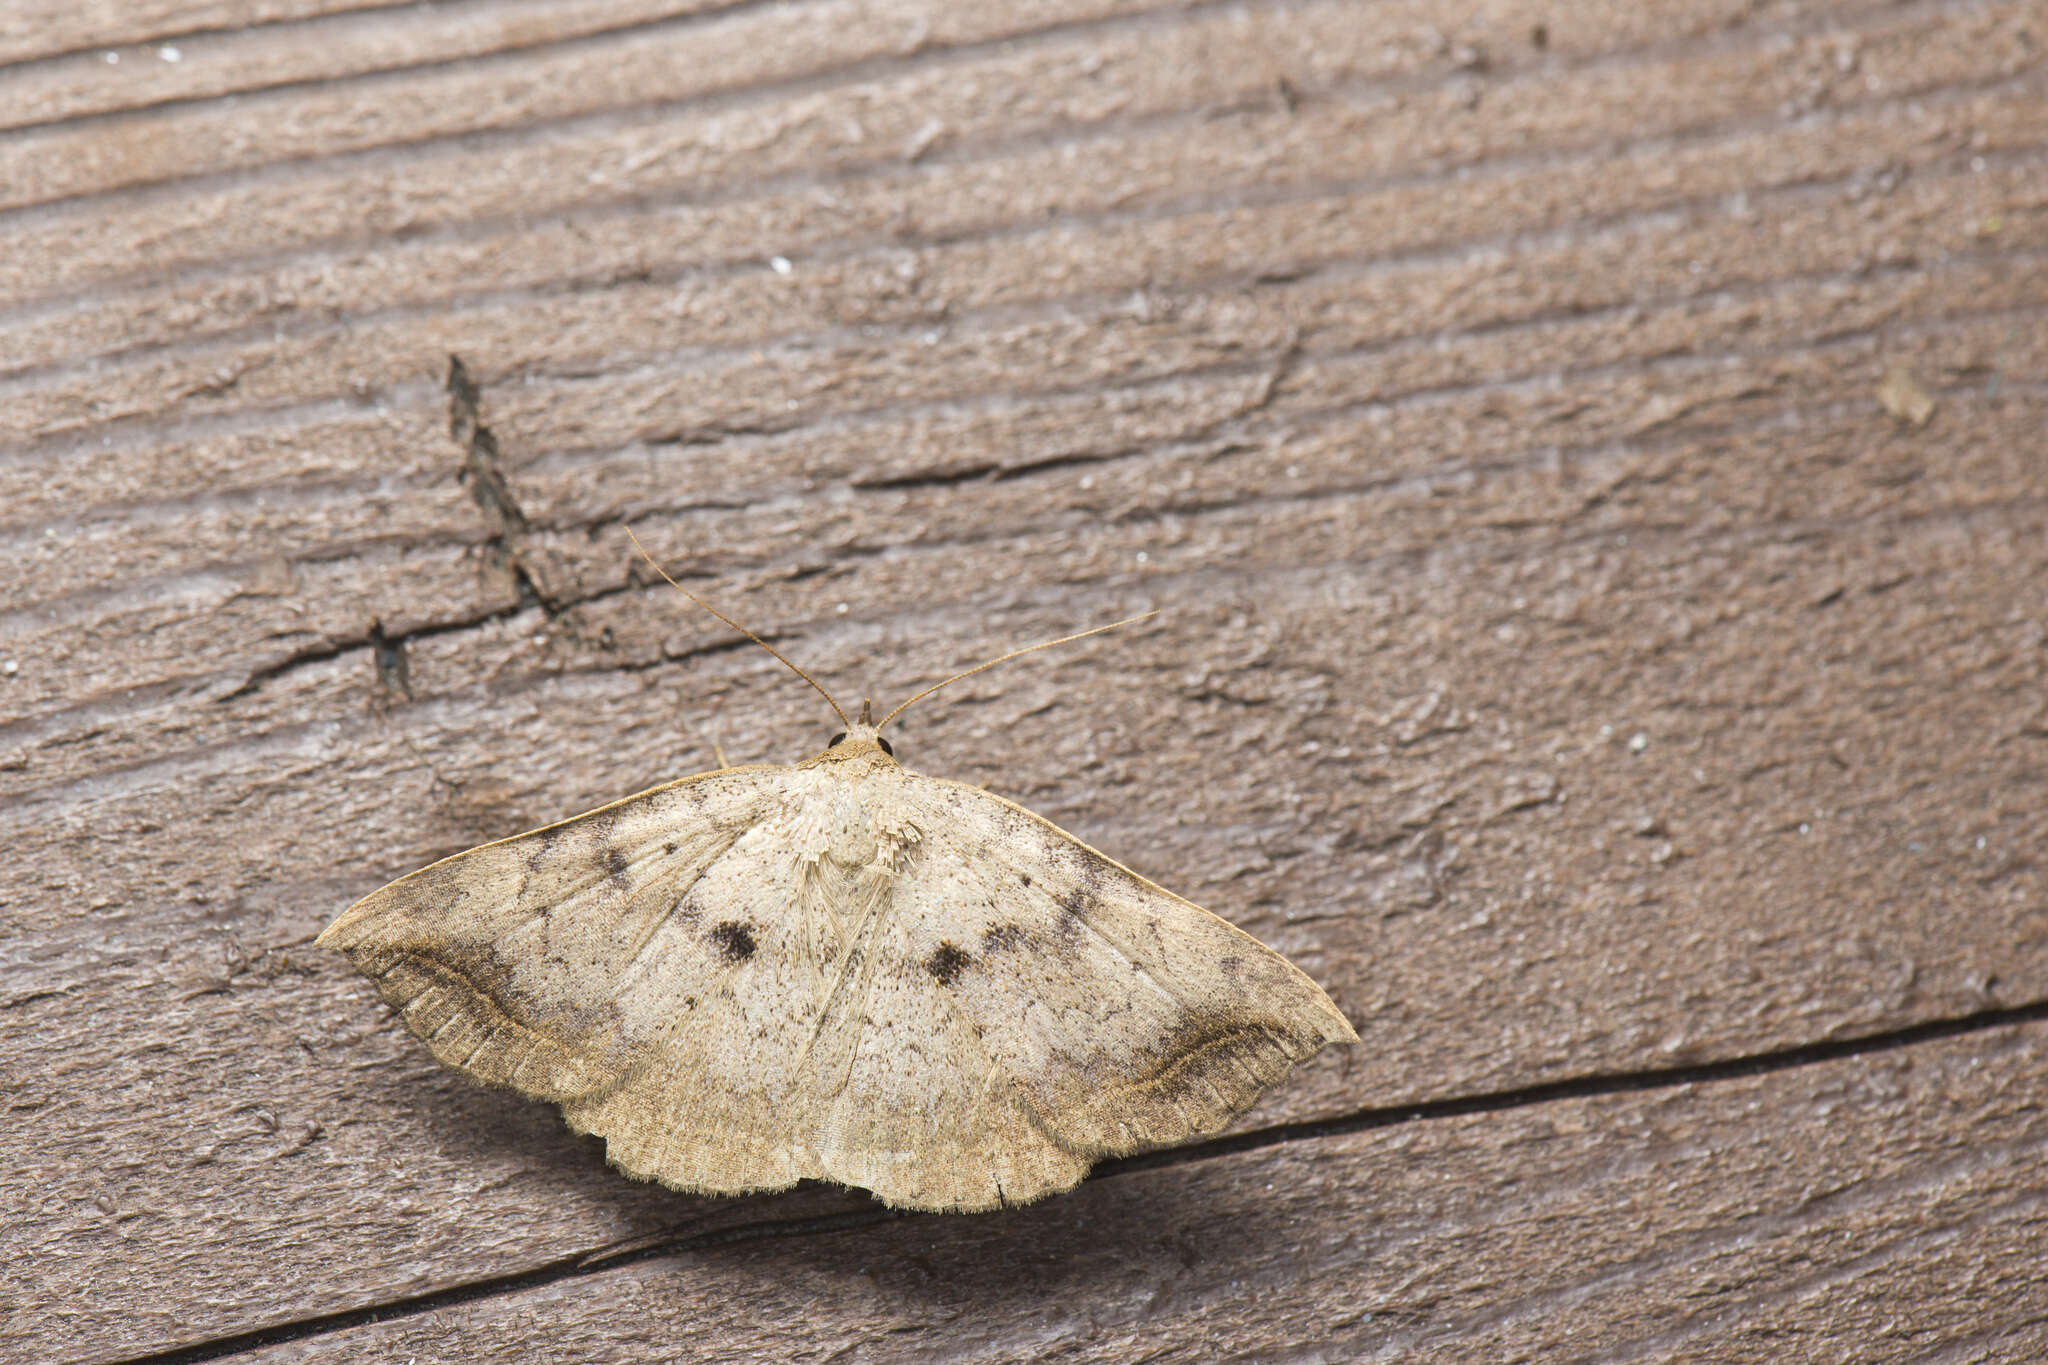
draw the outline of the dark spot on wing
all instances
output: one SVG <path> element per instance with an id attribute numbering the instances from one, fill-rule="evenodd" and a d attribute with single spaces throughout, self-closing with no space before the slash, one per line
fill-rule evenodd
<path id="1" fill-rule="evenodd" d="M 1218 967 L 1224 974 L 1234 974 L 1238 971 L 1242 964 L 1241 958 L 1234 956 L 1225 956 L 1219 960 Z"/>
<path id="2" fill-rule="evenodd" d="M 1020 878 L 1022 886 L 1029 887 L 1032 883 L 1032 879 L 1029 873 L 1020 873 Z"/>
<path id="3" fill-rule="evenodd" d="M 757 951 L 757 945 L 749 926 L 738 921 L 722 921 L 711 930 L 709 937 L 718 947 L 725 961 L 730 965 L 746 961 Z"/>
<path id="4" fill-rule="evenodd" d="M 614 880 L 624 880 L 632 864 L 631 858 L 622 850 L 616 847 L 609 847 L 604 854 L 604 863 L 608 876 Z"/>
<path id="5" fill-rule="evenodd" d="M 973 963 L 973 957 L 950 942 L 942 942 L 940 946 L 925 963 L 926 968 L 940 985 L 949 987 L 962 971 Z"/>
<path id="6" fill-rule="evenodd" d="M 1027 936 L 1019 925 L 1012 923 L 991 927 L 982 933 L 982 945 L 985 952 L 997 952 L 1016 948 L 1024 944 Z"/>
<path id="7" fill-rule="evenodd" d="M 1077 886 L 1068 891 L 1059 898 L 1060 907 L 1067 915 L 1077 919 L 1085 918 L 1090 899 L 1088 892 L 1081 887 Z"/>
<path id="8" fill-rule="evenodd" d="M 668 855 L 673 855 L 677 852 L 678 846 L 674 841 L 669 841 L 664 843 L 664 852 Z"/>

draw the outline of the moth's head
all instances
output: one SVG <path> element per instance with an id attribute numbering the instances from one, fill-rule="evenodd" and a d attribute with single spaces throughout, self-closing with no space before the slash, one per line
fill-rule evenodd
<path id="1" fill-rule="evenodd" d="M 848 729 L 833 736 L 824 750 L 813 758 L 811 762 L 837 762 L 872 756 L 880 757 L 886 762 L 894 764 L 894 749 L 888 740 L 880 735 L 880 725 L 873 721 L 871 700 L 864 700 L 857 721 L 851 723 Z"/>

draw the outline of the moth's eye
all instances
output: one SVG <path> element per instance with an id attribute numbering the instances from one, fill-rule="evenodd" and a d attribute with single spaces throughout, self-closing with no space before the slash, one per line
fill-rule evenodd
<path id="1" fill-rule="evenodd" d="M 840 732 L 832 737 L 828 742 L 827 748 L 835 747 L 846 738 L 845 732 Z"/>
<path id="2" fill-rule="evenodd" d="M 893 756 L 894 752 L 893 747 L 887 739 L 877 736 L 877 743 L 884 753 Z"/>

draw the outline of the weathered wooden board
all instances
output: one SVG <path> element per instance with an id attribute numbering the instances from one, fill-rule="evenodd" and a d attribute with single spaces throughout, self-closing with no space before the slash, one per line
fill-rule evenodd
<path id="1" fill-rule="evenodd" d="M 1007 647 L 1154 606 L 1155 624 L 968 683 L 905 718 L 905 758 L 1015 795 L 1290 952 L 1360 1021 L 1368 1046 L 1319 1061 L 1246 1120 L 1252 1128 L 1617 1071 L 1656 1071 L 2047 1001 L 2048 549 L 2048 84 L 2040 4 L 1271 5 L 853 6 L 251 3 L 238 8 L 63 7 L 35 32 L 0 19 L 0 241 L 0 791 L 0 1357 L 112 1360 L 517 1274 L 648 1237 L 864 1207 L 836 1191 L 715 1205 L 622 1183 L 546 1110 L 442 1076 L 310 937 L 348 900 L 421 862 L 702 766 L 805 754 L 829 733 L 813 696 L 636 568 L 621 523 L 843 694 L 887 697 Z M 479 504 L 440 387 L 450 350 L 477 371 L 517 516 Z M 1933 397 L 1924 425 L 1878 403 L 1894 370 Z M 1253 1197 L 1275 1152 L 1202 1163 Z"/>
<path id="2" fill-rule="evenodd" d="M 961 1361 L 1747 1361 L 2030 1360 L 2048 1345 L 2048 1295 L 2036 1254 L 2048 1227 L 2048 1120 L 2037 1100 L 2048 1077 L 2048 1032 L 2039 1025 L 1743 1080 L 1407 1124 L 1096 1179 L 1074 1196 L 991 1219 L 918 1218 L 805 1236 L 764 1224 L 745 1238 L 252 1352 L 252 1361 L 558 1359 Z"/>

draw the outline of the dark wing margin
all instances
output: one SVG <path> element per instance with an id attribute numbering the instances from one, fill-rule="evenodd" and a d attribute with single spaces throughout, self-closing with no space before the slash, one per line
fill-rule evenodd
<path id="1" fill-rule="evenodd" d="M 958 959 L 933 947 L 936 984 L 969 1014 L 1043 1131 L 1068 1148 L 1100 1158 L 1171 1144 L 1223 1128 L 1296 1065 L 1329 1044 L 1356 1042 L 1357 1034 L 1322 989 L 1285 958 L 1206 910 L 1146 880 L 1035 814 L 982 789 L 940 779 L 918 778 L 919 803 L 950 863 L 973 941 L 957 943 Z"/>
<path id="2" fill-rule="evenodd" d="M 491 1084 L 507 1084 L 536 1097 L 565 1102 L 605 1092 L 643 1058 L 646 1032 L 631 1007 L 632 985 L 649 951 L 687 935 L 690 951 L 666 953 L 663 970 L 673 979 L 678 961 L 696 963 L 706 989 L 732 956 L 717 924 L 703 924 L 690 894 L 705 872 L 775 805 L 773 788 L 784 767 L 722 769 L 664 785 L 541 829 L 462 852 L 393 882 L 347 909 L 316 941 L 343 951 L 439 1060 Z M 687 994 L 691 982 L 662 982 Z"/>

